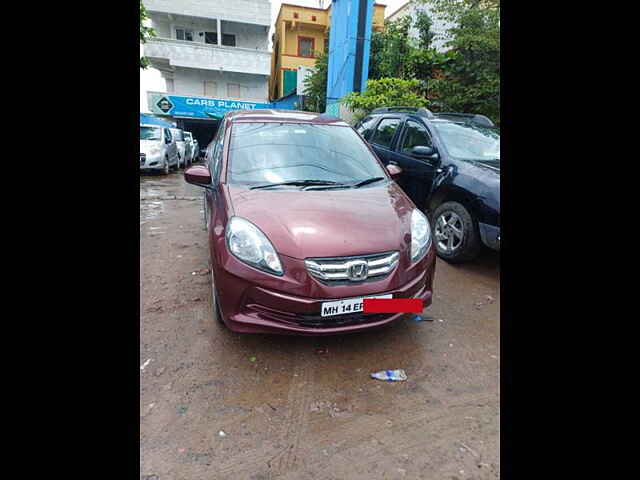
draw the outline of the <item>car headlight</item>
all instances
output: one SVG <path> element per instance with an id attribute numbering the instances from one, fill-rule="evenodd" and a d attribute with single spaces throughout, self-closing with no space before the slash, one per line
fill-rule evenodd
<path id="1" fill-rule="evenodd" d="M 431 244 L 431 230 L 428 220 L 424 214 L 417 209 L 414 209 L 411 216 L 411 260 L 413 264 L 423 258 Z"/>
<path id="2" fill-rule="evenodd" d="M 243 262 L 265 272 L 277 275 L 282 275 L 283 271 L 280 260 L 275 250 L 270 242 L 264 234 L 252 223 L 240 217 L 235 216 L 231 218 L 227 226 L 226 233 L 226 237 L 228 248 L 234 256 Z"/>

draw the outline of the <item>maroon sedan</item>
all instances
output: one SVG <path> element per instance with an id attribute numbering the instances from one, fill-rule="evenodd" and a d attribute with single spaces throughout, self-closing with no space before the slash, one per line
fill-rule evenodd
<path id="1" fill-rule="evenodd" d="M 251 333 L 330 334 L 358 331 L 382 326 L 402 317 L 402 313 L 363 313 L 365 298 L 418 298 L 427 306 L 431 304 L 435 259 L 431 231 L 426 218 L 391 178 L 400 173 L 399 167 L 392 165 L 387 170 L 366 143 L 348 124 L 337 118 L 307 112 L 268 110 L 227 112 L 206 154 L 206 166 L 193 166 L 185 172 L 186 181 L 204 188 L 204 219 L 208 233 L 214 304 L 218 318 L 233 331 Z"/>

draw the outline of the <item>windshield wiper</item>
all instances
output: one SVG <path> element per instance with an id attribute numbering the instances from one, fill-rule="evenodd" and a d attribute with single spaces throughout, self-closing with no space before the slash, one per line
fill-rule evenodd
<path id="1" fill-rule="evenodd" d="M 366 179 L 355 184 L 352 186 L 356 188 L 359 187 L 385 179 L 385 177 L 371 177 L 373 178 Z"/>
<path id="2" fill-rule="evenodd" d="M 283 186 L 287 185 L 298 186 L 321 185 L 341 185 L 337 182 L 325 180 L 295 180 L 293 181 L 267 184 L 250 187 L 250 189 L 254 189 L 267 188 L 277 186 Z"/>

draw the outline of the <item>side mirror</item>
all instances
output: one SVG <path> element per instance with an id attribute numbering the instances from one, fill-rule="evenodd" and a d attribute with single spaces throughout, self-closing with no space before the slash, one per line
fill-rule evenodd
<path id="1" fill-rule="evenodd" d="M 434 158 L 437 153 L 435 148 L 427 146 L 416 146 L 412 148 L 410 153 L 412 156 L 422 158 Z"/>
<path id="2" fill-rule="evenodd" d="M 388 164 L 386 167 L 388 171 L 392 178 L 392 179 L 396 180 L 401 174 L 402 173 L 402 169 L 397 165 L 393 164 Z"/>
<path id="3" fill-rule="evenodd" d="M 211 176 L 208 168 L 201 165 L 196 165 L 198 166 L 193 166 L 184 171 L 185 182 L 198 186 L 208 187 L 211 183 Z"/>

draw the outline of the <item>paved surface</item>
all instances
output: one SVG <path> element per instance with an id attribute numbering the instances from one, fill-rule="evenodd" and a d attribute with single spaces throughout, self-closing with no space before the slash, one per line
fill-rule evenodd
<path id="1" fill-rule="evenodd" d="M 141 319 L 140 326 L 140 377 L 141 478 L 150 480 L 251 479 L 494 479 L 500 476 L 499 441 L 499 257 L 488 251 L 474 264 L 454 267 L 437 260 L 434 304 L 424 313 L 434 321 L 415 323 L 408 318 L 384 330 L 345 336 L 317 338 L 260 335 L 242 336 L 230 332 L 214 321 L 207 269 L 206 234 L 202 227 L 202 190 L 184 182 L 182 172 L 163 177 L 140 176 Z M 406 382 L 388 383 L 368 378 L 372 371 L 403 368 L 409 377 Z"/>

